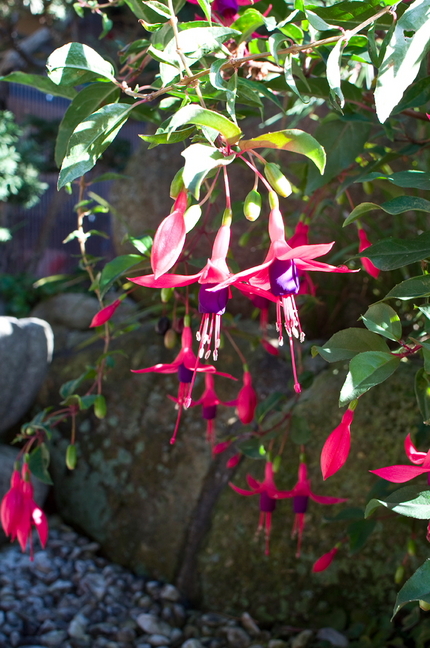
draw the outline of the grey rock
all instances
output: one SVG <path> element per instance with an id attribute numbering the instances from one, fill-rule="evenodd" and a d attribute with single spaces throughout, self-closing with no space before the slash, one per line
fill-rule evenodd
<path id="1" fill-rule="evenodd" d="M 152 646 L 164 646 L 170 644 L 170 638 L 164 635 L 156 634 L 152 634 L 147 638 L 148 643 Z"/>
<path id="2" fill-rule="evenodd" d="M 304 648 L 307 646 L 313 635 L 312 630 L 303 630 L 291 640 L 291 648 Z"/>
<path id="3" fill-rule="evenodd" d="M 180 598 L 180 594 L 177 588 L 172 585 L 168 584 L 167 584 L 162 587 L 162 588 L 160 592 L 160 597 L 165 600 L 173 602 L 177 602 Z"/>
<path id="4" fill-rule="evenodd" d="M 151 635 L 164 635 L 169 638 L 173 629 L 165 622 L 160 620 L 156 617 L 150 614 L 141 614 L 136 619 L 137 623 L 142 630 L 147 633 Z"/>
<path id="5" fill-rule="evenodd" d="M 183 633 L 181 629 L 177 628 L 173 628 L 172 632 L 170 637 L 171 643 L 176 643 L 183 639 Z"/>
<path id="6" fill-rule="evenodd" d="M 347 637 L 333 628 L 327 627 L 318 630 L 317 635 L 317 639 L 328 641 L 334 646 L 338 648 L 345 648 L 349 645 L 349 641 Z"/>
<path id="7" fill-rule="evenodd" d="M 27 318 L 21 319 L 3 316 L 0 320 L 0 355 L 1 359 L 0 384 L 0 433 L 6 431 L 24 415 L 33 402 L 41 386 L 52 358 L 53 346 L 53 333 L 49 324 L 45 321 L 35 318 Z"/>
<path id="8" fill-rule="evenodd" d="M 62 593 L 69 591 L 73 588 L 73 583 L 70 581 L 62 580 L 61 579 L 54 581 L 49 588 L 50 593 L 51 592 Z"/>
<path id="9" fill-rule="evenodd" d="M 86 635 L 85 631 L 88 625 L 89 621 L 82 613 L 78 613 L 71 621 L 68 627 L 68 632 L 69 636 L 75 639 L 86 639 L 87 635 Z"/>
<path id="10" fill-rule="evenodd" d="M 67 632 L 63 630 L 54 630 L 41 636 L 40 639 L 44 646 L 55 648 L 62 645 L 62 644 L 67 638 Z"/>
<path id="11" fill-rule="evenodd" d="M 287 642 L 282 640 L 283 639 L 271 639 L 268 643 L 268 648 L 287 648 L 288 644 Z"/>
<path id="12" fill-rule="evenodd" d="M 193 638 L 190 638 L 182 644 L 182 648 L 203 648 L 203 644 L 197 639 Z"/>
<path id="13" fill-rule="evenodd" d="M 258 636 L 260 633 L 260 629 L 256 623 L 248 612 L 244 612 L 241 616 L 241 622 L 245 630 L 252 636 Z"/>
<path id="14" fill-rule="evenodd" d="M 87 574 L 80 580 L 80 586 L 83 591 L 88 591 L 95 595 L 97 599 L 101 601 L 106 594 L 107 586 L 106 582 L 104 578 L 101 574 Z"/>
<path id="15" fill-rule="evenodd" d="M 248 648 L 251 643 L 249 635 L 242 629 L 238 627 L 232 627 L 226 629 L 226 636 L 228 644 L 231 648 Z"/>

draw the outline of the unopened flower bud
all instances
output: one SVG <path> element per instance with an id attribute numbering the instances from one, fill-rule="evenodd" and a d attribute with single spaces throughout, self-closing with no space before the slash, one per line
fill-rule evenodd
<path id="1" fill-rule="evenodd" d="M 336 546 L 325 554 L 320 557 L 314 564 L 312 568 L 312 572 L 316 573 L 317 572 L 325 571 L 329 567 L 333 561 L 338 551 L 338 547 Z"/>
<path id="2" fill-rule="evenodd" d="M 420 600 L 418 601 L 420 609 L 424 611 L 430 611 L 430 603 L 427 602 L 423 600 Z"/>
<path id="3" fill-rule="evenodd" d="M 409 537 L 407 544 L 407 551 L 410 557 L 411 556 L 415 556 L 416 554 L 416 543 L 414 539 L 410 538 Z"/>
<path id="4" fill-rule="evenodd" d="M 101 394 L 98 394 L 94 403 L 94 412 L 97 418 L 102 419 L 106 416 L 106 414 L 107 410 L 105 397 Z"/>
<path id="5" fill-rule="evenodd" d="M 270 191 L 268 195 L 269 203 L 271 210 L 278 209 L 279 209 L 279 200 L 277 195 L 275 191 Z"/>
<path id="6" fill-rule="evenodd" d="M 237 466 L 240 461 L 241 457 L 241 453 L 236 453 L 238 454 L 233 455 L 227 462 L 226 464 L 227 468 L 232 468 L 236 466 Z"/>
<path id="7" fill-rule="evenodd" d="M 402 564 L 397 567 L 394 577 L 394 583 L 398 585 L 402 583 L 404 579 L 405 569 L 403 565 Z"/>
<path id="8" fill-rule="evenodd" d="M 69 444 L 66 451 L 66 465 L 69 470 L 74 470 L 76 466 L 77 460 L 76 446 L 73 444 Z"/>
<path id="9" fill-rule="evenodd" d="M 162 288 L 160 292 L 160 296 L 162 304 L 163 303 L 168 303 L 172 296 L 173 296 L 174 290 L 173 288 Z"/>
<path id="10" fill-rule="evenodd" d="M 292 192 L 292 188 L 290 183 L 281 171 L 279 166 L 274 163 L 266 163 L 264 170 L 264 174 L 266 178 L 277 194 L 283 197 L 288 197 Z"/>
<path id="11" fill-rule="evenodd" d="M 261 196 L 257 190 L 251 190 L 248 194 L 245 199 L 243 208 L 246 219 L 253 222 L 259 217 L 261 210 Z"/>
<path id="12" fill-rule="evenodd" d="M 164 340 L 164 346 L 168 349 L 172 349 L 175 347 L 177 340 L 177 336 L 176 332 L 172 329 L 170 329 L 165 333 Z"/>
<path id="13" fill-rule="evenodd" d="M 181 168 L 175 175 L 171 183 L 170 188 L 170 196 L 172 199 L 177 198 L 180 192 L 184 187 L 183 178 L 183 168 Z"/>
<path id="14" fill-rule="evenodd" d="M 363 189 L 366 195 L 372 195 L 373 193 L 373 183 L 368 181 L 366 181 L 362 183 Z"/>
<path id="15" fill-rule="evenodd" d="M 184 214 L 184 220 L 187 233 L 193 229 L 199 220 L 201 216 L 202 212 L 200 205 L 194 204 L 187 208 Z"/>

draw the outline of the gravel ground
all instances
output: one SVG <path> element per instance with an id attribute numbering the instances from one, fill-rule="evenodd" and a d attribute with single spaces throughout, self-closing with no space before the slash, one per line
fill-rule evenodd
<path id="1" fill-rule="evenodd" d="M 50 525 L 50 536 L 45 550 L 35 550 L 33 563 L 26 554 L 22 554 L 17 544 L 6 546 L 0 553 L 0 648 L 13 648 L 23 646 L 30 648 L 262 648 L 304 648 L 311 645 L 348 646 L 348 639 L 331 628 L 315 631 L 280 625 L 271 632 L 260 629 L 246 611 L 238 619 L 215 613 L 206 613 L 189 609 L 174 586 L 140 577 L 98 555 L 99 545 L 78 534 L 54 518 Z"/>

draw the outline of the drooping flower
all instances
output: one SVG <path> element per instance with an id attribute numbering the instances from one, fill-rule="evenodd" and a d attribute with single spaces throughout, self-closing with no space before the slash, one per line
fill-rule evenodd
<path id="1" fill-rule="evenodd" d="M 237 413 L 240 420 L 244 425 L 251 423 L 254 418 L 254 416 L 257 404 L 257 395 L 252 385 L 252 378 L 250 373 L 245 366 L 244 368 L 243 381 L 243 386 L 239 392 L 236 403 L 237 407 Z"/>
<path id="2" fill-rule="evenodd" d="M 213 359 L 217 360 L 220 343 L 221 317 L 225 310 L 230 294 L 227 286 L 216 292 L 210 291 L 231 276 L 226 261 L 230 239 L 230 218 L 219 229 L 212 248 L 212 255 L 203 269 L 195 275 L 186 275 L 166 274 L 161 277 L 154 274 L 132 278 L 128 279 L 139 285 L 152 288 L 166 288 L 186 286 L 196 282 L 200 284 L 199 297 L 199 312 L 203 314 L 197 337 L 199 344 L 198 358 L 209 358 L 213 339 Z"/>
<path id="3" fill-rule="evenodd" d="M 324 445 L 321 454 L 320 462 L 322 474 L 324 480 L 336 473 L 345 463 L 349 455 L 351 443 L 351 432 L 350 427 L 354 417 L 354 410 L 358 401 L 352 401 L 343 415 L 340 424 L 331 432 Z"/>
<path id="4" fill-rule="evenodd" d="M 427 473 L 429 479 L 430 473 L 430 450 L 427 452 L 422 452 L 417 450 L 412 442 L 410 435 L 408 434 L 405 439 L 404 444 L 405 452 L 411 462 L 418 465 L 414 466 L 406 465 L 395 465 L 369 471 L 384 479 L 396 483 L 403 483 L 412 479 L 417 476 Z"/>
<path id="5" fill-rule="evenodd" d="M 231 25 L 238 17 L 238 7 L 242 5 L 247 5 L 254 4 L 254 0 L 214 0 L 211 5 L 211 9 L 213 17 L 217 18 L 219 22 L 227 26 Z M 197 0 L 189 0 L 190 3 L 198 5 Z"/>
<path id="6" fill-rule="evenodd" d="M 301 461 L 299 465 L 298 476 L 298 481 L 290 493 L 292 499 L 295 516 L 292 533 L 292 537 L 297 536 L 298 540 L 297 545 L 296 557 L 300 556 L 301 550 L 302 538 L 305 525 L 305 517 L 308 507 L 309 499 L 323 505 L 330 505 L 347 501 L 345 498 L 340 498 L 325 496 L 319 496 L 312 492 L 311 487 L 311 483 L 307 473 L 307 466 L 305 462 Z"/>
<path id="7" fill-rule="evenodd" d="M 336 556 L 339 549 L 338 544 L 328 552 L 323 555 L 318 559 L 317 559 L 312 568 L 312 572 L 316 573 L 317 572 L 321 572 L 326 570 L 331 564 Z"/>
<path id="8" fill-rule="evenodd" d="M 179 194 L 175 201 L 173 210 L 160 224 L 155 234 L 151 254 L 151 265 L 154 273 L 154 277 L 157 279 L 169 270 L 177 261 L 182 251 L 186 236 L 186 227 L 184 219 L 184 214 L 187 207 L 187 194 L 184 189 Z"/>
<path id="9" fill-rule="evenodd" d="M 298 394 L 301 390 L 297 375 L 294 357 L 293 337 L 304 341 L 304 335 L 302 331 L 294 297 L 300 291 L 299 271 L 315 271 L 343 273 L 353 271 L 344 266 L 338 267 L 313 260 L 317 257 L 327 254 L 334 244 L 302 245 L 292 249 L 286 241 L 283 219 L 279 208 L 275 207 L 271 211 L 269 217 L 269 233 L 271 244 L 265 260 L 259 265 L 233 275 L 210 290 L 215 291 L 223 290 L 230 285 L 235 285 L 238 289 L 247 294 L 260 295 L 276 303 L 277 316 L 276 321 L 276 326 L 279 336 L 279 345 L 283 345 L 283 337 L 282 330 L 284 326 L 289 338 L 294 378 L 294 389 Z"/>
<path id="10" fill-rule="evenodd" d="M 100 326 L 104 324 L 109 321 L 121 303 L 121 299 L 117 299 L 112 303 L 100 310 L 93 318 L 89 327 L 92 328 Z"/>
<path id="11" fill-rule="evenodd" d="M 173 362 L 165 364 L 161 363 L 147 368 L 136 370 L 131 370 L 135 373 L 150 373 L 152 372 L 164 374 L 177 373 L 179 382 L 178 395 L 176 399 L 178 410 L 178 414 L 176 423 L 172 437 L 170 441 L 171 445 L 175 442 L 177 433 L 179 426 L 183 408 L 189 406 L 189 389 L 195 374 L 200 372 L 207 373 L 216 374 L 236 380 L 234 377 L 226 373 L 218 372 L 213 365 L 203 365 L 195 355 L 192 349 L 192 332 L 189 322 L 189 317 L 186 315 L 181 340 L 181 350 Z"/>
<path id="12" fill-rule="evenodd" d="M 236 406 L 236 400 L 228 402 L 221 401 L 217 395 L 215 390 L 213 374 L 209 373 L 205 373 L 205 389 L 200 399 L 192 403 L 191 406 L 202 405 L 202 416 L 207 422 L 207 439 L 212 445 L 214 454 L 224 451 L 216 447 L 224 445 L 220 444 L 214 447 L 215 437 L 214 423 L 217 413 L 217 409 L 218 405 L 231 406 Z M 227 447 L 232 442 L 225 442 Z"/>
<path id="13" fill-rule="evenodd" d="M 34 489 L 30 480 L 30 472 L 27 464 L 25 462 L 22 469 L 22 476 L 16 468 L 12 474 L 11 483 L 11 487 L 3 499 L 1 506 L 1 519 L 3 528 L 6 534 L 11 537 L 11 541 L 17 538 L 23 552 L 25 551 L 30 539 L 30 545 L 31 559 L 33 551 L 31 534 L 34 526 L 37 530 L 40 541 L 44 548 L 48 538 L 48 524 L 46 516 L 34 500 Z"/>
<path id="14" fill-rule="evenodd" d="M 263 481 L 259 482 L 250 475 L 247 475 L 247 481 L 251 489 L 250 491 L 240 488 L 229 482 L 230 487 L 238 493 L 245 496 L 260 495 L 259 499 L 260 515 L 257 530 L 258 535 L 264 528 L 265 532 L 265 554 L 270 555 L 270 538 L 272 518 L 272 514 L 276 507 L 277 500 L 289 497 L 291 497 L 291 491 L 280 491 L 276 486 L 274 479 L 274 474 L 273 463 L 268 461 L 265 467 L 265 477 Z"/>
<path id="15" fill-rule="evenodd" d="M 380 271 L 373 263 L 369 258 L 363 257 L 361 259 L 362 265 L 365 271 L 373 277 L 376 278 L 380 275 Z M 372 244 L 368 238 L 366 233 L 364 229 L 358 226 L 359 246 L 359 251 L 360 253 L 372 245 Z"/>

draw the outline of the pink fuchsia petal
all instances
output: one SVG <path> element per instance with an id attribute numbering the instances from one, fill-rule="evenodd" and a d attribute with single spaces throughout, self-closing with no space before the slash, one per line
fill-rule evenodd
<path id="1" fill-rule="evenodd" d="M 257 396 L 252 384 L 252 379 L 249 372 L 245 370 L 243 380 L 243 386 L 238 395 L 237 400 L 237 411 L 240 421 L 244 424 L 250 424 L 254 418 L 255 411 L 257 404 Z"/>
<path id="2" fill-rule="evenodd" d="M 396 465 L 369 471 L 388 481 L 395 483 L 403 483 L 412 479 L 417 476 L 430 472 L 430 468 L 422 468 L 414 466 L 402 465 Z"/>
<path id="3" fill-rule="evenodd" d="M 427 456 L 427 453 L 417 450 L 412 442 L 410 434 L 408 434 L 405 439 L 404 444 L 405 453 L 411 462 L 417 464 L 422 464 Z"/>
<path id="4" fill-rule="evenodd" d="M 261 343 L 264 349 L 270 354 L 274 356 L 278 356 L 281 354 L 280 353 L 279 349 L 269 342 L 267 339 L 263 338 L 262 340 L 261 338 Z"/>
<path id="5" fill-rule="evenodd" d="M 276 256 L 283 260 L 288 260 L 290 259 L 307 261 L 312 260 L 318 257 L 326 255 L 332 248 L 335 242 L 330 242 L 332 243 L 324 244 L 302 245 L 282 252 L 282 253 Z"/>
<path id="6" fill-rule="evenodd" d="M 257 480 L 255 478 L 248 474 L 246 477 L 248 484 L 256 493 L 261 491 L 262 484 Z"/>
<path id="7" fill-rule="evenodd" d="M 249 491 L 238 487 L 233 484 L 234 483 L 229 482 L 229 486 L 236 492 L 240 494 L 245 496 L 249 496 L 257 494 L 257 492 L 253 490 L 254 491 Z"/>
<path id="8" fill-rule="evenodd" d="M 309 225 L 305 224 L 303 221 L 299 221 L 296 226 L 295 231 L 291 238 L 287 242 L 289 246 L 293 248 L 304 245 L 308 245 L 309 241 L 308 240 Z"/>
<path id="9" fill-rule="evenodd" d="M 177 358 L 173 363 L 167 364 L 159 364 L 146 368 L 138 370 L 130 370 L 134 373 L 150 373 L 152 372 L 164 374 L 175 373 L 178 369 L 180 362 Z"/>
<path id="10" fill-rule="evenodd" d="M 380 271 L 370 260 L 364 256 L 361 260 L 363 267 L 368 274 L 375 278 L 379 277 Z M 367 236 L 366 232 L 361 228 L 358 229 L 359 243 L 359 251 L 360 253 L 372 245 L 370 241 Z"/>
<path id="11" fill-rule="evenodd" d="M 324 480 L 336 473 L 345 463 L 349 454 L 351 442 L 350 425 L 354 417 L 354 411 L 347 409 L 342 418 L 341 422 L 328 437 L 323 447 L 320 460 L 322 473 Z"/>
<path id="12" fill-rule="evenodd" d="M 117 299 L 111 304 L 105 307 L 97 313 L 91 321 L 90 328 L 97 327 L 102 325 L 109 321 L 121 303 L 121 299 Z"/>
<path id="13" fill-rule="evenodd" d="M 16 536 L 16 530 L 22 508 L 23 498 L 21 487 L 21 476 L 19 470 L 14 470 L 11 477 L 11 486 L 9 490 L 2 499 L 0 510 L 0 517 L 2 526 L 4 531 L 7 536 L 11 535 L 11 540 L 14 540 Z"/>
<path id="14" fill-rule="evenodd" d="M 335 547 L 328 552 L 320 557 L 314 564 L 312 568 L 312 572 L 321 572 L 325 570 L 330 566 L 334 559 L 338 551 L 338 547 Z"/>
<path id="15" fill-rule="evenodd" d="M 309 495 L 312 500 L 320 504 L 325 505 L 331 505 L 339 503 L 343 503 L 347 501 L 347 498 L 339 498 L 327 496 L 320 496 L 310 492 Z"/>
<path id="16" fill-rule="evenodd" d="M 194 275 L 188 275 L 166 274 L 156 279 L 154 274 L 131 278 L 126 278 L 130 281 L 140 286 L 152 288 L 164 288 L 181 287 L 189 285 L 198 281 L 202 273 L 202 271 Z"/>
<path id="17" fill-rule="evenodd" d="M 314 261 L 307 261 L 300 259 L 295 260 L 297 268 L 301 271 L 315 271 L 322 272 L 345 273 L 353 273 L 361 271 L 359 269 L 350 269 L 346 266 L 334 266 L 322 262 Z"/>
<path id="18" fill-rule="evenodd" d="M 216 444 L 212 449 L 212 454 L 218 454 L 222 453 L 226 450 L 228 449 L 232 442 L 230 441 L 226 441 Z"/>
<path id="19" fill-rule="evenodd" d="M 272 242 L 277 241 L 285 241 L 285 230 L 283 218 L 279 208 L 275 208 L 270 211 L 268 225 L 269 235 Z"/>
<path id="20" fill-rule="evenodd" d="M 175 263 L 179 257 L 182 251 L 186 236 L 186 225 L 183 217 L 187 204 L 187 197 L 186 192 L 182 191 L 178 196 L 175 202 L 174 210 L 160 224 L 155 234 L 151 255 L 151 265 L 156 279 L 168 271 Z"/>

